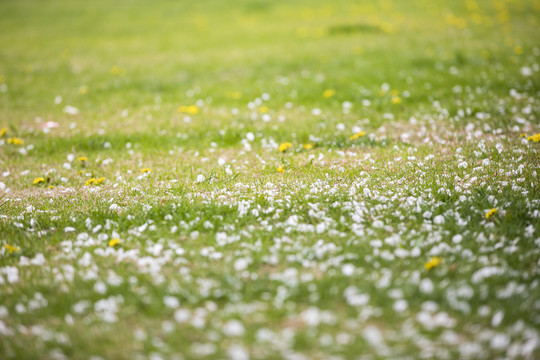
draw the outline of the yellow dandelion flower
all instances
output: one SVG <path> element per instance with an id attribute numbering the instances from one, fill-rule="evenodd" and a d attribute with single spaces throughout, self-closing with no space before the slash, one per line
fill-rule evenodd
<path id="1" fill-rule="evenodd" d="M 281 173 L 285 171 L 284 166 L 282 165 L 276 168 L 277 172 Z"/>
<path id="2" fill-rule="evenodd" d="M 97 179 L 96 178 L 95 184 L 98 185 L 96 184 L 101 184 L 105 179 L 105 177 L 101 177 Z"/>
<path id="3" fill-rule="evenodd" d="M 178 108 L 178 112 L 187 114 L 194 115 L 198 114 L 199 110 L 199 108 L 195 105 L 191 105 L 187 106 L 181 106 Z"/>
<path id="4" fill-rule="evenodd" d="M 51 185 L 47 188 L 52 189 L 56 188 L 54 187 L 56 186 Z"/>
<path id="5" fill-rule="evenodd" d="M 527 138 L 528 141 L 532 141 L 536 143 L 539 142 L 540 142 L 540 133 L 539 133 L 532 135 L 528 137 Z"/>
<path id="6" fill-rule="evenodd" d="M 522 138 L 527 137 L 527 134 L 525 133 L 521 133 L 519 136 Z"/>
<path id="7" fill-rule="evenodd" d="M 303 146 L 304 149 L 308 150 L 313 149 L 314 145 L 313 143 L 304 143 Z"/>
<path id="8" fill-rule="evenodd" d="M 226 93 L 225 91 L 225 96 L 232 99 L 240 99 L 242 96 L 242 92 L 238 91 L 227 91 Z"/>
<path id="9" fill-rule="evenodd" d="M 517 45 L 514 48 L 514 53 L 518 55 L 522 55 L 523 53 L 523 48 L 521 46 Z"/>
<path id="10" fill-rule="evenodd" d="M 488 219 L 492 216 L 496 214 L 498 211 L 498 209 L 496 208 L 492 208 L 494 209 L 491 209 L 485 214 L 485 218 Z"/>
<path id="11" fill-rule="evenodd" d="M 391 100 L 392 104 L 398 104 L 402 103 L 402 99 L 398 96 L 393 96 Z"/>
<path id="12" fill-rule="evenodd" d="M 88 160 L 89 159 L 85 156 L 81 156 L 76 159 L 80 162 L 87 162 Z"/>
<path id="13" fill-rule="evenodd" d="M 0 129 L 0 135 L 1 137 L 6 136 L 4 135 L 8 132 L 8 128 L 6 127 L 4 127 Z"/>
<path id="14" fill-rule="evenodd" d="M 336 93 L 337 92 L 333 89 L 328 89 L 323 92 L 323 96 L 324 98 L 328 98 L 333 97 Z"/>
<path id="15" fill-rule="evenodd" d="M 427 270 L 429 270 L 441 264 L 442 262 L 442 258 L 440 257 L 431 257 L 429 261 L 428 261 L 424 264 L 424 268 Z"/>
<path id="16" fill-rule="evenodd" d="M 124 71 L 121 67 L 117 66 L 112 66 L 110 70 L 110 74 L 113 75 L 120 75 L 124 73 Z"/>
<path id="17" fill-rule="evenodd" d="M 140 170 L 141 173 L 145 173 L 153 171 L 149 168 L 144 168 Z"/>
<path id="18" fill-rule="evenodd" d="M 5 247 L 10 254 L 16 252 L 17 252 L 21 249 L 19 247 L 8 244 L 4 244 L 4 249 Z"/>
<path id="19" fill-rule="evenodd" d="M 359 55 L 362 54 L 363 54 L 364 50 L 361 46 L 354 46 L 353 49 L 354 53 Z"/>
<path id="20" fill-rule="evenodd" d="M 8 138 L 7 142 L 9 143 L 7 144 L 11 144 L 15 145 L 20 146 L 24 144 L 24 140 L 16 137 L 11 137 L 13 138 Z"/>
<path id="21" fill-rule="evenodd" d="M 109 241 L 108 245 L 109 247 L 113 247 L 119 244 L 120 240 L 117 238 L 113 238 Z"/>
<path id="22" fill-rule="evenodd" d="M 82 85 L 79 89 L 79 94 L 83 95 L 87 93 L 88 92 L 88 88 L 85 84 L 83 87 Z"/>
<path id="23" fill-rule="evenodd" d="M 97 184 L 96 183 L 97 180 L 95 178 L 91 178 L 87 180 L 85 184 L 85 186 L 89 186 L 93 184 Z"/>
<path id="24" fill-rule="evenodd" d="M 269 112 L 269 108 L 265 106 L 263 106 L 259 108 L 259 112 L 262 113 L 267 113 Z"/>
<path id="25" fill-rule="evenodd" d="M 361 131 L 359 132 L 354 134 L 349 137 L 350 140 L 355 140 L 360 138 L 361 137 L 366 135 L 365 131 Z"/>
<path id="26" fill-rule="evenodd" d="M 32 183 L 33 185 L 37 185 L 37 184 L 45 182 L 45 179 L 42 177 L 38 177 L 34 179 Z"/>
<path id="27" fill-rule="evenodd" d="M 280 152 L 284 152 L 288 150 L 288 149 L 292 147 L 292 143 L 288 142 L 284 142 L 280 144 L 278 149 Z"/>

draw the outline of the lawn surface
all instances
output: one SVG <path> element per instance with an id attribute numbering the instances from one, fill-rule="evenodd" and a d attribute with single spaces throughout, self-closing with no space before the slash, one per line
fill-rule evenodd
<path id="1" fill-rule="evenodd" d="M 1 359 L 343 359 L 428 358 L 447 359 L 540 358 L 540 134 L 540 43 L 540 0 L 284 1 L 252 0 L 142 1 L 3 0 L 0 4 L 0 340 Z"/>

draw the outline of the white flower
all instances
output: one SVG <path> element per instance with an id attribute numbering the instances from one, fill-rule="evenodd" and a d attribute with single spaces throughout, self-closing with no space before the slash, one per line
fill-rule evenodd
<path id="1" fill-rule="evenodd" d="M 64 107 L 63 112 L 70 115 L 78 115 L 80 111 L 76 108 L 72 106 L 68 105 Z"/>
<path id="2" fill-rule="evenodd" d="M 502 311 L 497 311 L 493 316 L 491 322 L 492 327 L 497 327 L 501 324 L 504 317 L 504 312 Z"/>
<path id="3" fill-rule="evenodd" d="M 238 258 L 234 263 L 234 267 L 236 271 L 241 271 L 245 270 L 248 266 L 250 262 L 250 260 L 245 258 Z"/>
<path id="4" fill-rule="evenodd" d="M 347 276 L 350 276 L 354 274 L 355 269 L 354 265 L 350 264 L 344 264 L 341 269 L 343 274 Z"/>
<path id="5" fill-rule="evenodd" d="M 433 292 L 434 287 L 433 282 L 428 278 L 424 278 L 420 283 L 420 289 L 422 293 L 429 294 Z"/>
<path id="6" fill-rule="evenodd" d="M 393 307 L 394 311 L 400 313 L 408 309 L 408 305 L 407 301 L 403 299 L 398 299 L 400 300 L 395 301 L 393 305 Z"/>
<path id="7" fill-rule="evenodd" d="M 491 338 L 490 345 L 491 348 L 498 350 L 506 349 L 510 343 L 510 339 L 507 335 L 503 334 L 497 334 Z"/>
<path id="8" fill-rule="evenodd" d="M 184 309 L 177 309 L 174 314 L 174 318 L 176 322 L 183 323 L 188 321 L 190 317 L 190 313 L 188 310 Z"/>
<path id="9" fill-rule="evenodd" d="M 94 290 L 96 293 L 103 294 L 107 291 L 107 287 L 105 283 L 101 281 L 99 281 L 94 284 Z"/>
<path id="10" fill-rule="evenodd" d="M 245 332 L 245 330 L 243 324 L 237 320 L 229 320 L 223 327 L 223 331 L 226 336 L 243 336 Z"/>
<path id="11" fill-rule="evenodd" d="M 242 346 L 240 345 L 234 344 L 229 346 L 227 350 L 227 354 L 228 354 L 230 359 L 235 360 L 249 360 L 249 354 L 247 350 Z"/>
<path id="12" fill-rule="evenodd" d="M 521 67 L 520 71 L 522 75 L 523 76 L 528 77 L 533 75 L 533 72 L 531 68 L 529 67 L 523 66 L 525 67 Z"/>
<path id="13" fill-rule="evenodd" d="M 445 223 L 445 221 L 444 216 L 440 215 L 436 215 L 438 216 L 435 216 L 434 220 L 433 220 L 435 224 L 440 225 Z"/>
<path id="14" fill-rule="evenodd" d="M 179 307 L 180 304 L 179 299 L 173 296 L 164 296 L 163 301 L 166 307 L 175 309 Z"/>

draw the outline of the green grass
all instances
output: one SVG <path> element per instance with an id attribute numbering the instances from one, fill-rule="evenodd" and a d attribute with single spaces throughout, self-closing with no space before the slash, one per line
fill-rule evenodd
<path id="1" fill-rule="evenodd" d="M 540 358 L 540 214 L 539 143 L 526 138 L 539 132 L 540 1 L 331 1 L 127 1 L 105 2 L 9 0 L 0 3 L 0 127 L 7 130 L 0 140 L 0 358 L 89 359 L 230 359 Z M 101 184 L 85 186 L 89 178 L 103 178 Z M 277 149 L 284 141 L 293 144 L 285 153 Z M 442 261 L 430 270 L 425 267 L 434 257 Z M 350 137 L 361 130 L 367 134 L 356 139 Z M 48 121 L 59 126 L 44 130 Z"/>

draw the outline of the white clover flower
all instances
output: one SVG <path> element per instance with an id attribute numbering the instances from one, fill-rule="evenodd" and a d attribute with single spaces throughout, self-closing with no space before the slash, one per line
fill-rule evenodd
<path id="1" fill-rule="evenodd" d="M 225 335 L 230 337 L 243 336 L 245 332 L 245 329 L 243 325 L 240 321 L 236 320 L 229 320 L 223 327 L 223 331 Z"/>
<path id="2" fill-rule="evenodd" d="M 179 307 L 180 305 L 180 303 L 177 297 L 171 296 L 164 296 L 163 301 L 164 305 L 169 308 L 175 309 Z"/>

